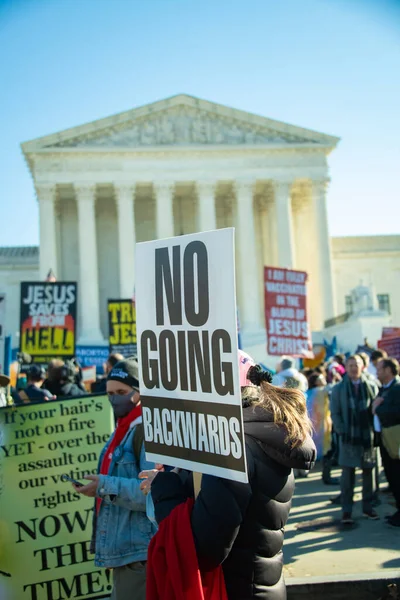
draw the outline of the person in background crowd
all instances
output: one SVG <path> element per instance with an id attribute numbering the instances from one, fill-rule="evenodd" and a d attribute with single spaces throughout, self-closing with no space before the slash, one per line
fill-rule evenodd
<path id="1" fill-rule="evenodd" d="M 375 449 L 375 459 L 376 463 L 373 470 L 374 489 L 374 493 L 373 506 L 377 506 L 381 504 L 381 501 L 379 497 L 380 485 L 380 470 L 379 465 L 378 454 Z M 365 352 L 358 352 L 356 356 L 360 356 L 363 362 L 363 374 L 368 380 L 374 382 L 379 388 L 381 384 L 378 379 L 371 374 L 368 369 L 370 363 L 370 359 L 369 355 Z M 374 444 L 375 447 L 380 444 L 375 439 Z M 375 425 L 375 419 L 374 422 Z"/>
<path id="2" fill-rule="evenodd" d="M 73 365 L 75 369 L 74 380 L 74 382 L 79 388 L 82 391 L 86 393 L 86 389 L 84 384 L 83 381 L 83 376 L 82 369 L 78 360 L 75 356 L 70 362 L 72 368 Z"/>
<path id="3" fill-rule="evenodd" d="M 45 388 L 43 386 L 46 374 L 43 366 L 32 364 L 27 373 L 27 385 L 25 389 L 20 391 L 19 394 L 20 398 L 23 403 L 28 403 L 32 401 L 47 401 L 55 399 L 56 397 L 52 392 Z"/>
<path id="4" fill-rule="evenodd" d="M 341 354 L 335 354 L 333 361 L 329 363 L 327 371 L 327 379 L 328 383 L 332 384 L 339 383 L 345 375 L 346 373 L 345 363 L 346 359 L 345 355 Z"/>
<path id="5" fill-rule="evenodd" d="M 289 387 L 298 389 L 305 393 L 308 388 L 308 383 L 306 377 L 299 371 L 295 367 L 295 359 L 288 356 L 283 357 L 278 366 L 278 372 L 272 377 L 272 385 L 279 387 Z"/>
<path id="6" fill-rule="evenodd" d="M 312 371 L 312 372 L 308 378 L 308 387 L 309 389 L 313 389 L 319 387 L 323 388 L 327 386 L 327 382 L 325 376 L 321 373 L 316 371 Z"/>
<path id="7" fill-rule="evenodd" d="M 143 470 L 154 469 L 155 465 L 145 460 L 144 437 L 139 387 L 137 358 L 128 358 L 117 363 L 110 372 L 107 379 L 107 391 L 117 424 L 114 433 L 104 448 L 99 459 L 99 474 L 85 477 L 91 482 L 82 487 L 74 487 L 75 491 L 86 496 L 96 498 L 95 503 L 91 549 L 95 554 L 95 563 L 99 568 L 113 568 L 113 588 L 111 600 L 146 600 L 146 563 L 148 546 L 155 529 L 146 516 L 146 500 L 140 489 L 139 473 Z"/>
<path id="8" fill-rule="evenodd" d="M 271 376 L 239 350 L 240 378 L 249 483 L 245 484 L 209 475 L 202 476 L 200 493 L 195 500 L 185 535 L 193 534 L 198 563 L 193 569 L 200 568 L 203 573 L 218 569 L 222 565 L 228 600 L 285 600 L 286 594 L 283 572 L 283 560 L 282 549 L 285 525 L 288 518 L 295 485 L 292 468 L 311 469 L 316 458 L 315 446 L 311 438 L 311 424 L 307 414 L 304 396 L 299 390 L 275 387 L 270 384 Z M 166 527 L 173 527 L 170 514 L 174 509 L 183 511 L 182 505 L 193 502 L 193 478 L 191 473 L 177 469 L 170 473 L 156 471 L 141 474 L 148 480 L 142 485 L 145 493 L 151 488 L 156 518 L 161 527 L 149 549 L 148 575 L 157 591 L 154 597 L 163 598 L 162 590 L 169 576 L 173 577 L 179 568 L 171 576 L 169 568 L 159 571 L 157 560 L 162 541 L 158 542 L 164 519 L 168 519 Z M 167 567 L 173 568 L 173 557 L 166 552 Z M 180 523 L 173 533 L 183 543 L 179 536 L 184 525 Z"/>
<path id="9" fill-rule="evenodd" d="M 7 389 L 10 383 L 10 379 L 7 375 L 3 374 L 0 374 L 0 408 L 5 407 L 8 405 L 8 396 Z"/>
<path id="10" fill-rule="evenodd" d="M 307 393 L 307 405 L 310 417 L 314 426 L 313 433 L 313 438 L 316 445 L 318 454 L 322 455 L 322 480 L 327 485 L 337 485 L 340 483 L 339 479 L 331 476 L 332 463 L 335 455 L 336 446 L 332 448 L 332 422 L 330 410 L 330 387 L 322 373 L 315 371 L 309 376 L 308 382 L 309 386 Z"/>
<path id="11" fill-rule="evenodd" d="M 383 358 L 387 358 L 388 356 L 386 352 L 386 351 L 378 349 L 373 351 L 370 356 L 370 361 L 368 366 L 367 369 L 370 374 L 376 378 L 377 378 L 377 365 L 379 361 Z"/>
<path id="12" fill-rule="evenodd" d="M 82 389 L 79 384 L 76 383 L 76 365 L 70 361 L 66 361 L 63 366 L 55 368 L 54 373 L 54 387 L 59 390 L 58 398 L 74 397 L 78 397 L 87 395 L 87 392 Z"/>
<path id="13" fill-rule="evenodd" d="M 365 352 L 359 352 L 357 355 L 361 357 L 364 366 L 363 370 L 363 374 L 370 380 L 374 381 L 379 387 L 381 385 L 380 384 L 379 380 L 370 373 L 368 369 L 370 363 L 370 359 L 369 355 Z"/>
<path id="14" fill-rule="evenodd" d="M 342 468 L 341 487 L 342 523 L 348 525 L 353 524 L 352 514 L 355 479 L 355 470 L 360 467 L 363 471 L 363 488 L 362 492 L 363 514 L 367 518 L 375 520 L 380 517 L 372 507 L 373 497 L 373 467 L 375 466 L 373 440 L 373 431 L 371 413 L 372 402 L 376 396 L 378 389 L 377 385 L 369 380 L 362 374 L 363 366 L 362 359 L 356 355 L 348 357 L 346 364 L 347 376 L 338 384 L 333 387 L 331 397 L 331 410 L 334 427 L 340 439 L 339 458 L 339 464 Z"/>
<path id="15" fill-rule="evenodd" d="M 53 359 L 49 361 L 47 368 L 47 377 L 44 382 L 43 386 L 55 395 L 59 396 L 61 392 L 61 388 L 59 378 L 58 376 L 60 368 L 64 365 L 64 361 L 60 359 Z"/>
<path id="16" fill-rule="evenodd" d="M 47 369 L 47 378 L 43 385 L 45 387 L 58 397 L 78 397 L 86 394 L 86 390 L 82 381 L 82 372 L 78 361 L 75 359 L 64 361 L 60 359 L 52 359 L 49 363 Z"/>
<path id="17" fill-rule="evenodd" d="M 398 435 L 397 444 L 397 456 L 391 455 L 385 445 L 381 430 L 389 429 L 400 424 L 400 388 L 399 365 L 397 360 L 392 358 L 384 358 L 377 362 L 377 374 L 382 386 L 378 396 L 374 401 L 372 409 L 374 414 L 375 428 L 379 435 L 379 444 L 382 461 L 388 483 L 395 499 L 397 511 L 386 519 L 391 526 L 400 527 L 400 440 Z"/>
<path id="18" fill-rule="evenodd" d="M 311 368 L 303 368 L 301 371 L 302 374 L 306 377 L 307 381 L 309 381 L 309 377 L 316 372 L 315 371 L 315 370 Z"/>
<path id="19" fill-rule="evenodd" d="M 107 377 L 112 369 L 116 364 L 124 359 L 123 355 L 118 353 L 113 353 L 108 356 L 107 360 L 104 364 L 104 370 L 105 376 L 100 379 L 93 384 L 92 389 L 92 393 L 105 393 L 107 384 Z"/>

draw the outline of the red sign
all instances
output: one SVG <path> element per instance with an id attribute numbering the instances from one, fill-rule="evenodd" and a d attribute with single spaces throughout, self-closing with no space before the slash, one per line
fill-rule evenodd
<path id="1" fill-rule="evenodd" d="M 384 327 L 382 330 L 382 339 L 395 337 L 399 337 L 400 335 L 400 327 Z"/>
<path id="2" fill-rule="evenodd" d="M 394 358 L 400 361 L 400 336 L 396 337 L 392 337 L 384 338 L 378 341 L 378 349 L 385 350 L 390 358 Z"/>
<path id="3" fill-rule="evenodd" d="M 264 267 L 265 313 L 268 346 L 267 350 L 269 355 L 290 355 L 294 357 L 302 357 L 313 358 L 313 354 L 310 330 L 307 320 L 306 298 L 307 294 L 306 286 L 307 276 L 306 272 L 270 267 Z"/>

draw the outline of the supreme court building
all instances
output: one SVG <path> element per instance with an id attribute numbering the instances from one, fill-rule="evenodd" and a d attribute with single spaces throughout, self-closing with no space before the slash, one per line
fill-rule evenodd
<path id="1" fill-rule="evenodd" d="M 236 275 L 239 312 L 244 335 L 252 337 L 251 346 L 258 343 L 265 347 L 263 266 L 278 266 L 309 272 L 309 313 L 312 330 L 319 331 L 336 313 L 330 238 L 327 219 L 326 200 L 329 178 L 327 157 L 338 143 L 338 138 L 184 95 L 164 100 L 24 143 L 22 149 L 32 174 L 40 211 L 39 279 L 44 279 L 51 268 L 59 280 L 79 281 L 79 338 L 81 343 L 98 344 L 107 338 L 107 298 L 132 297 L 135 285 L 135 242 L 232 226 L 236 228 Z"/>

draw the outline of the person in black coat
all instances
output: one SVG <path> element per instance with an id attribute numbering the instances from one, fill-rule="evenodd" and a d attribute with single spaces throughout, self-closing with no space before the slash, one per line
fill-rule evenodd
<path id="1" fill-rule="evenodd" d="M 86 396 L 87 394 L 83 384 L 80 380 L 77 365 L 72 361 L 68 361 L 64 362 L 55 360 L 52 365 L 48 368 L 49 375 L 44 385 L 48 389 L 59 399 L 62 398 L 68 398 Z"/>
<path id="2" fill-rule="evenodd" d="M 311 437 L 311 425 L 307 414 L 305 397 L 299 390 L 280 388 L 270 385 L 271 375 L 257 367 L 251 366 L 247 375 L 253 385 L 242 388 L 243 413 L 249 483 L 245 484 L 207 475 L 202 476 L 201 489 L 193 508 L 191 523 L 200 570 L 212 570 L 222 563 L 229 600 L 285 600 L 286 592 L 283 574 L 283 554 L 284 528 L 288 519 L 295 485 L 293 469 L 311 469 L 316 459 L 316 449 Z M 150 486 L 156 519 L 159 524 L 177 505 L 193 495 L 193 475 L 187 471 L 175 469 L 171 472 L 152 473 L 144 486 Z"/>
<path id="3" fill-rule="evenodd" d="M 382 386 L 378 396 L 374 401 L 372 408 L 375 418 L 375 426 L 378 424 L 379 433 L 376 434 L 377 440 L 380 447 L 381 457 L 387 480 L 394 497 L 397 509 L 395 513 L 387 517 L 388 524 L 394 527 L 400 528 L 400 456 L 395 457 L 391 456 L 385 446 L 382 431 L 400 424 L 400 389 L 399 364 L 397 360 L 392 358 L 383 358 L 377 364 L 377 373 Z"/>

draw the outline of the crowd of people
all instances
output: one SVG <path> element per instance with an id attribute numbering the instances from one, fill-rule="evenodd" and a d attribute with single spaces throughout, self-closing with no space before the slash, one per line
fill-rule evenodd
<path id="1" fill-rule="evenodd" d="M 75 492 L 94 499 L 92 548 L 97 566 L 113 570 L 112 600 L 138 599 L 169 600 L 180 597 L 239 600 L 253 599 L 284 600 L 285 596 L 282 547 L 295 484 L 295 476 L 307 475 L 316 462 L 315 432 L 307 408 L 306 395 L 317 388 L 324 399 L 325 421 L 330 446 L 322 458 L 322 478 L 328 484 L 338 483 L 331 475 L 332 466 L 338 465 L 342 470 L 340 496 L 335 500 L 342 505 L 342 526 L 351 526 L 356 469 L 362 469 L 362 510 L 365 518 L 377 520 L 378 448 L 389 487 L 398 509 L 386 519 L 392 527 L 400 527 L 400 464 L 398 430 L 394 425 L 400 425 L 400 382 L 398 362 L 378 349 L 371 354 L 337 355 L 327 363 L 312 369 L 297 369 L 294 358 L 283 357 L 273 375 L 241 350 L 238 356 L 249 483 L 245 484 L 203 474 L 197 496 L 193 473 L 170 465 L 156 465 L 146 460 L 139 385 L 138 359 L 111 355 L 105 367 L 105 376 L 95 384 L 92 391 L 107 394 L 114 413 L 116 427 L 100 456 L 97 475 L 88 475 L 84 485 L 74 485 Z M 78 363 L 53 360 L 46 371 L 36 364 L 28 368 L 26 389 L 16 391 L 18 402 L 45 401 L 87 393 L 82 384 Z"/>
<path id="2" fill-rule="evenodd" d="M 362 470 L 362 509 L 364 517 L 377 521 L 380 517 L 375 508 L 379 505 L 380 477 L 379 463 L 381 462 L 388 486 L 380 490 L 393 495 L 397 510 L 391 515 L 386 515 L 385 520 L 393 527 L 400 527 L 400 440 L 397 425 L 400 425 L 400 389 L 399 364 L 396 359 L 388 357 L 384 350 L 375 350 L 369 355 L 364 352 L 347 356 L 339 354 L 326 364 L 313 369 L 305 369 L 301 372 L 307 379 L 308 391 L 318 386 L 327 400 L 328 413 L 324 423 L 325 428 L 330 430 L 330 447 L 322 459 L 322 477 L 325 484 L 335 484 L 340 482 L 330 476 L 332 467 L 337 465 L 341 468 L 340 495 L 332 499 L 333 503 L 342 505 L 342 525 L 353 525 L 353 503 L 356 469 Z"/>
<path id="3" fill-rule="evenodd" d="M 106 394 L 106 387 L 107 375 L 115 365 L 124 358 L 120 353 L 110 354 L 103 366 L 104 373 L 91 384 L 89 389 L 84 385 L 81 367 L 77 359 L 63 360 L 57 358 L 50 360 L 46 368 L 41 364 L 33 363 L 31 357 L 24 353 L 23 359 L 24 365 L 19 368 L 16 384 L 10 391 L 12 400 L 15 405 L 24 404 L 31 402 L 56 400 L 54 399 L 74 398 L 90 394 Z M 10 380 L 9 376 L 1 375 L 3 384 L 0 380 L 0 389 L 9 386 Z M 0 401 L 0 406 L 7 406 L 7 400 L 4 392 L 1 392 Z"/>

